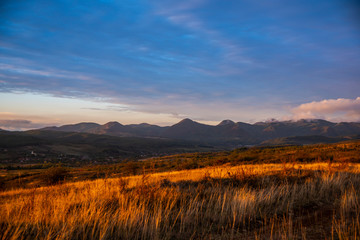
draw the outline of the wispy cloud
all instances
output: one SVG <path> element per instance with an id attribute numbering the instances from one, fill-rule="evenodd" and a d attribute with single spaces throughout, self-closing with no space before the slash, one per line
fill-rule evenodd
<path id="1" fill-rule="evenodd" d="M 173 24 L 180 26 L 189 30 L 203 39 L 204 42 L 208 42 L 215 48 L 214 50 L 219 52 L 219 57 L 215 69 L 211 68 L 204 68 L 205 66 L 192 67 L 193 70 L 212 76 L 224 76 L 237 74 L 241 72 L 240 66 L 248 65 L 253 63 L 252 59 L 244 53 L 244 47 L 239 46 L 239 44 L 223 36 L 220 30 L 211 28 L 198 16 L 191 11 L 206 4 L 207 2 L 203 0 L 190 0 L 188 1 L 184 1 L 180 4 L 176 5 L 167 5 L 160 7 L 156 14 L 164 16 L 167 20 Z"/>
<path id="2" fill-rule="evenodd" d="M 0 112 L 0 128 L 6 130 L 16 131 L 20 131 L 40 128 L 48 126 L 57 126 L 61 124 L 58 119 L 50 118 L 45 116 L 31 115 L 26 115 L 18 114 L 10 112 Z"/>
<path id="3" fill-rule="evenodd" d="M 77 80 L 85 81 L 89 83 L 90 82 L 98 83 L 100 82 L 96 79 L 90 76 L 85 75 L 82 73 L 71 72 L 57 69 L 50 69 L 36 70 L 32 68 L 25 67 L 7 64 L 0 63 L 0 71 L 7 72 L 15 73 L 23 75 L 31 75 L 44 77 L 53 78 L 63 78 Z M 2 74 L 3 78 L 5 75 Z"/>
<path id="4" fill-rule="evenodd" d="M 120 105 L 109 105 L 102 108 L 95 107 L 91 107 L 81 108 L 83 109 L 97 111 L 112 111 L 125 112 L 129 112 L 131 111 L 130 107 L 126 106 L 123 106 L 119 104 Z"/>
<path id="5" fill-rule="evenodd" d="M 177 1 L 177 2 L 165 0 L 163 1 L 159 1 L 155 2 L 157 10 L 156 8 L 156 11 L 157 13 L 166 15 L 170 14 L 174 12 L 184 11 L 193 9 L 201 7 L 203 5 L 208 1 L 206 0 L 193 0 Z"/>
<path id="6" fill-rule="evenodd" d="M 343 98 L 333 99 L 327 99 L 320 101 L 314 101 L 309 103 L 305 103 L 300 105 L 296 107 L 291 110 L 294 119 L 302 119 L 321 118 L 334 121 L 360 121 L 360 96 L 355 99 L 347 99 Z"/>
<path id="7" fill-rule="evenodd" d="M 39 123 L 35 123 L 29 120 L 0 120 L 0 127 L 1 129 L 12 130 L 26 130 L 40 128 L 46 126 L 46 124 Z"/>

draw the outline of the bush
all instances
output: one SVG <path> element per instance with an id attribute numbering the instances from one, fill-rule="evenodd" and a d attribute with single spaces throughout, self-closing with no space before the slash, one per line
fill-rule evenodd
<path id="1" fill-rule="evenodd" d="M 123 169 L 124 173 L 128 175 L 135 175 L 137 174 L 139 169 L 141 169 L 141 167 L 139 163 L 134 161 L 130 161 L 126 163 L 125 162 Z"/>
<path id="2" fill-rule="evenodd" d="M 69 173 L 68 169 L 67 169 L 63 167 L 53 167 L 48 169 L 44 172 L 43 177 L 44 182 L 48 185 L 54 185 L 62 182 L 65 181 L 66 177 L 70 176 Z"/>
<path id="3" fill-rule="evenodd" d="M 6 190 L 5 189 L 5 179 L 4 178 L 0 176 L 0 191 Z"/>

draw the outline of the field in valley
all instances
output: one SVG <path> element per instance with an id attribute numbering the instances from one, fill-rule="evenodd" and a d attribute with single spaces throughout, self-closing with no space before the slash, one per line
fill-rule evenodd
<path id="1" fill-rule="evenodd" d="M 115 174 L 117 168 L 111 167 L 108 176 L 94 180 L 64 181 L 59 184 L 7 189 L 0 192 L 0 229 L 1 239 L 358 239 L 360 234 L 360 179 L 359 142 L 305 147 L 271 148 L 240 150 L 224 153 L 219 153 L 180 155 L 142 161 L 142 167 L 133 168 L 136 175 Z M 180 158 L 199 163 L 194 169 L 177 169 L 160 164 L 165 162 L 174 163 Z M 306 156 L 313 161 L 301 161 L 295 156 Z M 265 163 L 262 158 L 274 159 Z M 72 169 L 73 174 L 81 171 Z M 216 164 L 202 164 L 211 161 Z M 210 161 L 209 156 L 217 156 Z"/>

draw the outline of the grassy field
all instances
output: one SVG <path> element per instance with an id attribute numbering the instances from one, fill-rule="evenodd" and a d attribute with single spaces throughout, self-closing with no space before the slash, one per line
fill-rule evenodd
<path id="1" fill-rule="evenodd" d="M 340 239 L 356 239 L 360 232 L 359 215 L 360 173 L 360 164 L 338 164 L 317 163 L 313 164 L 263 164 L 253 165 L 212 167 L 200 169 L 148 174 L 136 176 L 70 183 L 48 187 L 7 191 L 0 193 L 1 204 L 0 213 L 2 239 L 192 239 Z"/>
<path id="2" fill-rule="evenodd" d="M 9 190 L 19 188 L 30 188 L 49 185 L 44 179 L 50 170 L 58 165 L 66 168 L 65 180 L 68 182 L 90 180 L 101 178 L 114 178 L 142 174 L 144 170 L 147 172 L 164 172 L 195 169 L 213 166 L 229 166 L 276 163 L 284 164 L 295 163 L 303 163 L 326 162 L 347 164 L 348 163 L 360 163 L 360 141 L 348 141 L 334 144 L 323 144 L 299 146 L 261 147 L 240 148 L 230 151 L 187 153 L 142 159 L 135 161 L 123 161 L 119 163 L 105 164 L 99 162 L 89 165 L 78 164 L 78 162 L 42 163 L 33 164 L 27 163 L 20 164 L 16 163 L 0 164 L 0 190 Z"/>
<path id="3" fill-rule="evenodd" d="M 319 157 L 330 156 L 328 160 L 322 159 L 316 162 L 284 161 L 264 163 L 259 162 L 236 164 L 230 162 L 193 169 L 160 171 L 155 168 L 145 168 L 136 175 L 123 177 L 114 176 L 106 178 L 65 183 L 42 187 L 16 188 L 0 192 L 0 239 L 7 239 L 360 239 L 360 164 L 356 161 L 345 161 L 339 150 L 342 161 L 330 157 L 331 150 L 326 154 L 317 147 Z M 276 149 L 279 158 L 284 155 L 284 149 Z M 340 145 L 323 145 L 330 150 Z M 353 149 L 358 149 L 359 143 L 352 143 Z M 229 159 L 229 155 L 218 153 L 223 158 Z M 348 159 L 356 159 L 357 155 L 348 155 Z M 228 154 L 239 154 L 243 151 L 235 151 Z M 152 161 L 167 160 L 163 158 Z M 265 151 L 275 151 L 271 148 Z M 316 155 L 315 150 L 311 154 Z"/>

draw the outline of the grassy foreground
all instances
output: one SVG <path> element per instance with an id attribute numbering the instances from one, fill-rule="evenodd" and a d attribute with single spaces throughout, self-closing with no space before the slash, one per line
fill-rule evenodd
<path id="1" fill-rule="evenodd" d="M 40 188 L 11 190 L 0 193 L 0 239 L 358 239 L 360 234 L 360 163 L 314 163 L 302 164 L 296 163 L 284 164 L 258 164 L 233 166 L 227 165 L 197 169 L 139 175 L 127 177 L 78 182 Z"/>

